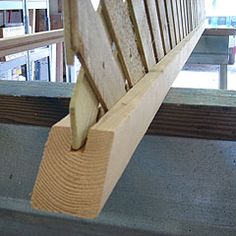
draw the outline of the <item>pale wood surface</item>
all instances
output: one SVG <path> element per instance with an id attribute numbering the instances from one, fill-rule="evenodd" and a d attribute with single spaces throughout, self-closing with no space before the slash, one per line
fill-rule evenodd
<path id="1" fill-rule="evenodd" d="M 169 28 L 170 36 L 171 48 L 173 48 L 177 45 L 176 44 L 175 29 L 173 15 L 171 0 L 165 0 L 166 7 L 167 13 L 167 20 Z"/>
<path id="2" fill-rule="evenodd" d="M 203 34 L 206 35 L 214 35 L 223 36 L 236 35 L 236 29 L 234 28 L 235 29 L 229 28 L 206 28 Z"/>
<path id="3" fill-rule="evenodd" d="M 108 110 L 126 93 L 124 79 L 122 73 L 115 60 L 103 25 L 98 13 L 94 11 L 93 7 L 90 1 L 74 0 L 69 2 L 70 6 L 71 28 L 72 36 L 71 34 L 72 45 L 73 49 L 79 58 L 82 65 L 85 70 L 89 82 L 97 96 L 104 109 Z"/>
<path id="4" fill-rule="evenodd" d="M 64 43 L 65 51 L 66 61 L 67 65 L 74 65 L 74 58 L 75 54 L 73 48 L 72 50 L 71 39 L 71 33 L 72 35 L 71 28 L 70 10 L 70 6 L 69 1 L 63 1 L 63 7 L 64 21 L 64 33 L 65 45 Z"/>
<path id="5" fill-rule="evenodd" d="M 142 57 L 143 55 L 145 65 L 147 70 L 149 71 L 154 64 L 156 63 L 151 36 L 150 28 L 149 27 L 147 17 L 145 10 L 145 6 L 143 1 L 138 1 L 126 0 L 128 1 L 131 13 L 131 16 L 134 22 L 137 38 L 138 36 L 138 42 L 142 52 Z"/>
<path id="6" fill-rule="evenodd" d="M 96 123 L 98 115 L 98 107 L 99 103 L 90 86 L 84 72 L 83 68 L 81 68 L 73 93 L 70 104 L 70 117 L 71 121 L 72 141 L 72 148 L 77 151 L 85 142 L 89 128 Z"/>
<path id="7" fill-rule="evenodd" d="M 178 44 L 180 41 L 180 33 L 179 22 L 178 18 L 177 5 L 176 0 L 171 0 L 172 7 L 173 11 L 173 15 L 174 27 L 175 33 L 176 43 Z"/>
<path id="8" fill-rule="evenodd" d="M 188 0 L 190 1 L 187 1 L 187 9 L 188 23 L 188 28 L 189 32 L 193 29 L 192 16 L 192 10 L 191 12 L 192 8 L 192 0 Z"/>
<path id="9" fill-rule="evenodd" d="M 171 88 L 151 124 L 146 134 L 156 134 L 207 138 L 227 140 L 236 140 L 236 91 L 224 90 L 196 89 L 180 88 Z M 0 122 L 8 124 L 19 124 L 50 127 L 68 114 L 68 110 L 70 99 L 74 85 L 62 83 L 32 82 L 0 81 Z M 25 109 L 22 111 L 22 106 Z"/>
<path id="10" fill-rule="evenodd" d="M 48 139 L 32 196 L 32 206 L 37 209 L 54 211 L 55 212 L 63 212 L 74 215 L 88 218 L 95 217 L 101 210 L 123 172 L 138 144 L 142 138 L 161 104 L 172 83 L 190 55 L 193 49 L 197 43 L 204 29 L 204 25 L 200 25 L 197 29 L 192 32 L 178 45 L 146 74 L 142 80 L 138 83 L 118 102 L 89 130 L 87 142 L 84 148 L 77 151 L 71 151 L 71 137 L 70 120 L 68 116 L 54 126 L 51 131 Z"/>
<path id="11" fill-rule="evenodd" d="M 123 69 L 130 86 L 131 87 L 139 81 L 143 77 L 145 73 L 145 69 L 143 65 L 141 57 L 137 47 L 135 33 L 133 27 L 134 27 L 131 21 L 129 14 L 128 6 L 126 1 L 120 0 L 102 0 L 101 3 L 102 10 L 104 13 L 109 29 L 118 48 L 122 66 Z"/>
<path id="12" fill-rule="evenodd" d="M 47 32 L 43 32 L 37 33 L 21 36 L 11 37 L 4 39 L 0 39 L 0 57 L 20 52 L 30 50 L 36 48 L 45 46 L 64 41 L 63 36 L 63 30 L 59 29 L 60 30 L 54 30 Z"/>
<path id="13" fill-rule="evenodd" d="M 181 8 L 180 0 L 176 0 L 177 9 L 178 17 L 179 26 L 180 34 L 180 40 L 182 40 L 184 38 L 183 25 L 182 15 Z"/>
<path id="14" fill-rule="evenodd" d="M 186 29 L 186 22 L 184 8 L 184 0 L 179 0 L 180 2 L 181 15 L 182 19 L 183 34 L 183 37 L 186 37 L 187 34 Z"/>
<path id="15" fill-rule="evenodd" d="M 150 19 L 151 25 L 151 29 L 153 34 L 154 42 L 154 46 L 156 51 L 157 61 L 160 61 L 164 56 L 164 48 L 162 40 L 162 36 L 161 34 L 159 18 L 158 19 L 157 11 L 156 0 L 147 0 L 146 3 Z"/>
<path id="16" fill-rule="evenodd" d="M 190 1 L 188 0 L 184 0 L 183 2 L 184 6 L 184 10 L 185 20 L 185 24 L 186 34 L 188 34 L 189 33 L 188 22 L 187 5 L 187 1 Z"/>
<path id="17" fill-rule="evenodd" d="M 161 24 L 161 29 L 163 40 L 165 54 L 167 54 L 171 49 L 170 41 L 169 28 L 168 30 L 167 16 L 165 8 L 165 2 L 162 0 L 157 0 L 158 12 L 159 19 Z"/>

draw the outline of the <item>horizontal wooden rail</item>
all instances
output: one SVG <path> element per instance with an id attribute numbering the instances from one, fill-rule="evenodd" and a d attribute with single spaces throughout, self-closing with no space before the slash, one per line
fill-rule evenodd
<path id="1" fill-rule="evenodd" d="M 0 57 L 6 56 L 9 55 L 20 52 L 29 50 L 40 47 L 46 46 L 51 44 L 63 42 L 64 40 L 64 30 L 62 29 L 58 29 L 60 30 L 56 30 L 45 32 L 41 32 L 27 35 L 12 37 L 0 39 Z"/>
<path id="2" fill-rule="evenodd" d="M 236 140 L 236 91 L 221 90 L 203 89 L 171 88 L 164 101 L 148 129 L 146 134 L 157 135 L 164 135 L 186 137 L 209 139 L 226 140 Z M 0 123 L 19 124 L 50 127 L 67 115 L 69 111 L 69 105 L 72 92 L 74 85 L 66 83 L 48 83 L 8 81 L 0 81 Z"/>
<path id="3" fill-rule="evenodd" d="M 215 36 L 213 35 L 218 36 L 223 36 L 236 35 L 236 29 L 234 28 L 206 28 L 203 34 L 206 35 Z"/>

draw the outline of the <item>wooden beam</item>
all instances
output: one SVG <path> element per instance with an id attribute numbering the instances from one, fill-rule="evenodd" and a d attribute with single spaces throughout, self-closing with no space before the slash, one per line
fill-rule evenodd
<path id="1" fill-rule="evenodd" d="M 71 136 L 70 118 L 66 117 L 55 125 L 51 129 L 32 195 L 32 207 L 38 209 L 56 212 L 61 212 L 87 218 L 92 218 L 97 216 L 103 207 L 108 198 L 127 165 L 129 161 L 155 115 L 175 78 L 184 65 L 201 36 L 205 26 L 202 24 L 192 32 L 178 45 L 146 74 L 142 79 L 106 113 L 96 124 L 89 129 L 86 145 L 81 149 L 77 151 L 71 151 Z"/>
<path id="2" fill-rule="evenodd" d="M 32 49 L 49 45 L 51 44 L 63 42 L 63 30 L 61 29 L 59 30 L 52 30 L 54 31 L 36 33 L 27 35 L 0 39 L 0 57 Z"/>
<path id="3" fill-rule="evenodd" d="M 23 124 L 41 126 L 51 126 L 57 122 L 69 113 L 69 108 L 70 98 L 72 94 L 73 84 L 63 83 L 32 82 L 6 81 L 0 81 L 0 122 L 4 123 L 17 124 Z"/>
<path id="4" fill-rule="evenodd" d="M 236 29 L 234 28 L 206 28 L 203 34 L 205 35 L 209 35 L 224 36 L 236 35 Z"/>
<path id="5" fill-rule="evenodd" d="M 235 91 L 214 90 L 194 89 L 183 89 L 179 88 L 177 89 L 172 89 L 157 113 L 150 126 L 147 133 L 153 135 L 165 135 L 207 139 L 230 140 L 236 140 L 236 107 L 235 103 L 236 95 Z"/>
<path id="6" fill-rule="evenodd" d="M 147 134 L 156 135 L 164 135 L 188 137 L 208 139 L 227 140 L 236 140 L 236 127 L 235 123 L 236 111 L 236 92 L 227 90 L 191 89 L 171 88 L 147 131 Z M 73 87 L 71 84 L 46 83 L 1 81 L 0 82 L 0 123 L 33 125 L 50 127 L 56 123 L 69 113 L 68 108 Z"/>

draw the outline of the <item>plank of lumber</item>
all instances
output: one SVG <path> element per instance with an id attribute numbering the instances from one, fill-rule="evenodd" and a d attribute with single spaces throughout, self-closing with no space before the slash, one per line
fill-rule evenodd
<path id="1" fill-rule="evenodd" d="M 111 47 L 100 17 L 97 12 L 95 12 L 90 1 L 76 0 L 68 1 L 70 11 L 71 31 L 72 32 L 71 39 L 71 44 L 74 51 L 79 58 L 91 86 L 93 90 L 96 94 L 105 111 L 109 109 L 126 93 L 124 79 L 122 73 L 117 64 L 113 56 Z"/>
<path id="2" fill-rule="evenodd" d="M 165 3 L 167 15 L 167 20 L 169 28 L 169 32 L 171 45 L 171 48 L 174 48 L 176 45 L 176 41 L 175 32 L 174 23 L 172 7 L 171 0 L 166 0 Z"/>
<path id="3" fill-rule="evenodd" d="M 178 16 L 178 12 L 177 7 L 176 0 L 171 0 L 173 13 L 174 26 L 176 41 L 177 45 L 180 41 L 180 32 L 179 25 Z"/>
<path id="4" fill-rule="evenodd" d="M 180 40 L 182 40 L 184 38 L 183 27 L 182 13 L 181 10 L 180 0 L 178 0 L 180 1 L 176 0 L 177 9 L 178 19 L 179 24 L 180 36 Z"/>
<path id="5" fill-rule="evenodd" d="M 188 22 L 187 7 L 187 1 L 190 1 L 188 0 L 184 0 L 183 3 L 184 10 L 185 22 L 186 36 L 189 32 L 188 26 Z"/>
<path id="6" fill-rule="evenodd" d="M 235 29 L 227 28 L 206 28 L 203 34 L 205 35 L 220 36 L 225 36 L 236 35 L 236 29 L 234 28 Z"/>
<path id="7" fill-rule="evenodd" d="M 141 54 L 147 71 L 149 71 L 156 62 L 152 41 L 150 29 L 148 23 L 147 16 L 145 10 L 145 5 L 143 1 L 143 0 L 139 1 L 135 1 L 127 0 L 131 12 L 131 16 L 134 23 L 136 35 L 137 35 L 137 40 L 139 47 L 141 50 Z"/>
<path id="8" fill-rule="evenodd" d="M 236 106 L 235 102 L 236 96 L 236 92 L 227 90 L 187 89 L 171 88 L 159 110 L 148 129 L 147 134 L 157 135 L 156 134 L 175 136 L 209 138 L 213 139 L 236 140 L 236 127 L 234 123 L 236 115 Z M 73 85 L 68 84 L 48 83 L 22 82 L 0 81 L 0 111 L 0 123 L 33 125 L 50 127 L 68 114 L 68 105 L 70 101 Z M 176 115 L 168 116 L 175 111 Z M 209 119 L 209 114 L 212 119 Z M 219 133 L 219 126 L 221 127 Z"/>
<path id="9" fill-rule="evenodd" d="M 169 94 L 150 126 L 147 132 L 148 134 L 157 135 L 166 135 L 187 137 L 208 139 L 231 140 L 236 140 L 236 118 L 235 95 L 235 91 L 229 91 L 225 93 L 219 90 L 207 90 L 207 92 L 202 89 L 175 89 Z"/>
<path id="10" fill-rule="evenodd" d="M 89 129 L 87 141 L 85 147 L 77 151 L 71 151 L 71 130 L 69 117 L 66 117 L 55 125 L 51 129 L 38 174 L 35 184 L 32 196 L 32 207 L 38 209 L 56 212 L 62 212 L 86 218 L 92 218 L 97 216 L 103 207 L 128 163 L 165 97 L 172 83 L 190 55 L 198 41 L 204 29 L 204 25 L 202 24 L 192 32 L 178 45 L 156 65 L 124 96 L 93 126 Z"/>
<path id="11" fill-rule="evenodd" d="M 71 34 L 71 23 L 70 12 L 70 8 L 69 1 L 63 1 L 63 11 L 64 17 L 63 21 L 64 25 L 64 36 L 65 42 L 64 47 L 65 45 L 65 51 L 66 61 L 67 65 L 74 65 L 74 59 L 75 53 L 72 47 Z"/>
<path id="12" fill-rule="evenodd" d="M 40 47 L 46 46 L 51 44 L 63 42 L 63 31 L 64 30 L 60 29 L 58 30 L 54 30 L 47 32 L 43 32 L 37 33 L 21 36 L 5 38 L 0 39 L 0 57 L 20 52 L 29 50 Z"/>
<path id="13" fill-rule="evenodd" d="M 115 0 L 102 0 L 101 3 L 102 11 L 108 25 L 108 29 L 111 34 L 114 41 L 118 49 L 118 56 L 120 56 L 122 67 L 131 88 L 134 85 L 143 77 L 145 73 L 145 69 L 142 62 L 142 59 L 138 50 L 136 42 L 136 38 L 132 23 L 129 14 L 128 6 L 126 1 L 124 2 L 120 0 L 119 1 Z"/>
<path id="14" fill-rule="evenodd" d="M 63 83 L 30 82 L 8 81 L 0 81 L 0 122 L 6 123 L 17 124 L 24 124 L 42 126 L 51 126 L 57 122 L 69 113 L 69 105 L 71 94 L 72 94 L 73 84 Z"/>
<path id="15" fill-rule="evenodd" d="M 187 34 L 186 29 L 186 21 L 185 17 L 184 4 L 184 0 L 180 0 L 181 15 L 182 19 L 183 29 L 183 35 L 185 38 Z"/>
<path id="16" fill-rule="evenodd" d="M 77 82 L 74 89 L 70 104 L 70 117 L 71 121 L 72 141 L 72 148 L 77 151 L 85 142 L 89 128 L 96 123 L 98 115 L 98 109 L 99 103 L 90 86 L 84 72 L 82 67 L 78 76 Z"/>
<path id="17" fill-rule="evenodd" d="M 148 11 L 150 22 L 151 28 L 150 26 L 153 35 L 154 43 L 154 47 L 156 51 L 157 62 L 158 61 L 159 61 L 164 57 L 165 53 L 164 54 L 164 49 L 161 32 L 159 19 L 157 13 L 157 11 L 156 0 L 146 0 L 145 3 Z"/>
<path id="18" fill-rule="evenodd" d="M 157 0 L 157 3 L 158 15 L 161 26 L 161 29 L 163 42 L 165 54 L 166 54 L 171 50 L 170 39 L 168 24 L 167 19 L 166 11 L 165 6 L 165 2 L 162 0 Z"/>
<path id="19" fill-rule="evenodd" d="M 193 29 L 192 14 L 192 1 L 194 0 L 191 0 L 187 1 L 187 10 L 188 24 L 188 28 L 189 32 Z"/>

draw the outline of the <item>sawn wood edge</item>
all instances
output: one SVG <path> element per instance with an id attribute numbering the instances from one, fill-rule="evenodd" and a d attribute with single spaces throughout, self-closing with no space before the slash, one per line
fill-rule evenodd
<path id="1" fill-rule="evenodd" d="M 85 146 L 78 151 L 71 151 L 71 134 L 69 116 L 65 118 L 52 127 L 45 147 L 44 154 L 37 177 L 32 195 L 32 207 L 37 209 L 54 212 L 61 212 L 85 218 L 93 218 L 97 216 L 103 207 L 108 198 L 127 165 L 132 155 L 155 115 L 166 95 L 172 83 L 190 55 L 198 41 L 204 30 L 204 24 L 202 24 L 194 30 L 157 64 L 144 77 L 101 118 L 97 124 L 90 128 Z"/>

